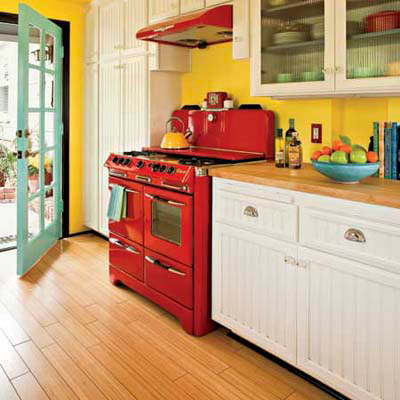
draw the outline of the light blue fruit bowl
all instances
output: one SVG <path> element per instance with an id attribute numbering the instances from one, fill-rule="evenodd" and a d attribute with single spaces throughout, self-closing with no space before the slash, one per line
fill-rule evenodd
<path id="1" fill-rule="evenodd" d="M 339 183 L 348 184 L 354 184 L 359 183 L 359 181 L 372 175 L 376 173 L 379 168 L 379 163 L 371 163 L 361 164 L 351 163 L 347 164 L 327 163 L 315 161 L 312 161 L 312 165 L 317 171 Z"/>

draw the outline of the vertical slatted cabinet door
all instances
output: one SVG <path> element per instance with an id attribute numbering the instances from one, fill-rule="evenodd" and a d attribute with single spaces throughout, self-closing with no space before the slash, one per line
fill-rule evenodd
<path id="1" fill-rule="evenodd" d="M 89 227 L 97 231 L 99 229 L 98 224 L 98 184 L 97 186 L 99 169 L 98 160 L 99 160 L 98 153 L 98 108 L 99 104 L 98 89 L 98 64 L 89 64 L 84 67 L 84 120 L 83 143 L 84 149 L 83 154 L 85 155 L 83 159 L 83 191 L 84 213 L 84 224 Z"/>
<path id="2" fill-rule="evenodd" d="M 205 0 L 181 0 L 180 3 L 180 12 L 181 14 L 188 13 L 200 10 L 204 8 L 205 6 Z"/>
<path id="3" fill-rule="evenodd" d="M 85 19 L 85 62 L 89 63 L 92 62 L 96 62 L 98 58 L 98 53 L 99 39 L 98 35 L 99 31 L 99 18 L 98 9 L 99 8 L 95 7 L 88 10 Z"/>
<path id="4" fill-rule="evenodd" d="M 122 85 L 123 103 L 122 107 L 123 129 L 123 148 L 125 151 L 136 150 L 149 145 L 148 112 L 148 62 L 146 56 L 134 56 L 123 61 L 122 76 Z"/>
<path id="5" fill-rule="evenodd" d="M 99 179 L 99 229 L 102 234 L 108 235 L 108 225 L 107 212 L 109 200 L 108 179 L 108 171 L 104 164 L 107 158 L 111 152 L 120 152 L 122 149 L 121 116 L 122 112 L 121 105 L 121 65 L 119 60 L 101 63 L 99 75 L 99 157 L 98 161 Z"/>
<path id="6" fill-rule="evenodd" d="M 124 27 L 123 32 L 124 36 L 123 55 L 136 54 L 142 54 L 146 51 L 147 45 L 146 41 L 136 39 L 136 32 L 140 29 L 147 25 L 148 7 L 148 1 L 127 0 L 123 0 L 123 9 Z"/>
<path id="7" fill-rule="evenodd" d="M 62 31 L 59 27 L 24 4 L 19 5 L 19 45 L 18 68 L 18 121 L 17 144 L 18 154 L 17 171 L 18 175 L 17 190 L 17 271 L 20 276 L 26 273 L 37 261 L 61 236 L 61 217 L 62 213 L 61 188 L 61 148 L 63 127 L 61 118 L 62 70 Z"/>
<path id="8" fill-rule="evenodd" d="M 298 366 L 309 374 L 326 383 L 355 400 L 400 400 L 400 390 L 400 274 L 394 274 L 358 263 L 310 250 L 299 248 L 299 260 L 307 263 L 306 268 L 299 273 L 298 302 Z"/>
<path id="9" fill-rule="evenodd" d="M 296 363 L 296 267 L 285 262 L 285 256 L 292 256 L 295 260 L 297 253 L 297 248 L 292 245 L 218 223 L 214 223 L 213 230 L 213 251 L 212 274 L 213 283 L 212 294 L 212 318 L 216 321 L 264 349 L 282 358 L 292 364 Z"/>
<path id="10" fill-rule="evenodd" d="M 103 4 L 99 6 L 100 36 L 100 59 L 114 58 L 119 56 L 122 48 L 123 48 L 123 31 L 122 4 L 120 0 L 116 0 Z"/>
<path id="11" fill-rule="evenodd" d="M 161 20 L 179 15 L 179 0 L 149 0 L 149 22 L 151 23 L 161 21 Z"/>

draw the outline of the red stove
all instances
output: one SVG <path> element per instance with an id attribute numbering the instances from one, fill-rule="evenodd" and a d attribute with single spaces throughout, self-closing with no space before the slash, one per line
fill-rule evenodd
<path id="1" fill-rule="evenodd" d="M 182 150 L 167 150 L 155 147 L 121 154 L 111 154 L 105 164 L 109 171 L 109 188 L 117 184 L 125 188 L 127 196 L 127 216 L 121 221 L 109 220 L 110 242 L 110 277 L 112 284 L 122 283 L 161 306 L 179 319 L 183 328 L 192 335 L 202 336 L 215 328 L 211 315 L 211 180 L 207 170 L 226 164 L 255 161 L 273 157 L 274 135 L 274 115 L 271 111 L 257 110 L 199 111 L 178 110 L 173 115 L 183 119 L 185 126 L 193 131 L 190 148 Z"/>

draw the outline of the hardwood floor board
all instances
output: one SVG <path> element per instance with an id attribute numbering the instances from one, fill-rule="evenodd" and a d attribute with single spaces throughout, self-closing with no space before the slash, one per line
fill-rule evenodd
<path id="1" fill-rule="evenodd" d="M 43 353 L 53 366 L 64 379 L 78 397 L 81 400 L 107 400 L 105 396 L 94 383 L 75 363 L 58 344 L 54 344 L 42 350 Z"/>
<path id="2" fill-rule="evenodd" d="M 77 396 L 76 396 L 60 375 L 54 368 L 40 350 L 31 341 L 17 346 L 16 349 L 27 365 L 47 395 L 52 400 L 78 400 Z"/>
<path id="3" fill-rule="evenodd" d="M 4 371 L 3 370 L 1 366 L 0 367 L 0 399 L 3 400 L 19 400 L 19 398 L 16 392 Z"/>
<path id="4" fill-rule="evenodd" d="M 186 374 L 188 372 L 181 368 L 164 355 L 155 349 L 139 335 L 134 334 L 127 326 L 127 325 L 114 318 L 113 315 L 105 311 L 98 305 L 89 306 L 89 309 L 97 319 L 99 321 L 103 324 L 115 335 L 120 338 L 121 342 L 125 342 L 126 345 L 136 349 L 138 357 L 142 357 L 146 360 L 172 381 L 173 381 Z M 97 328 L 102 326 L 94 324 L 89 326 L 95 334 Z"/>
<path id="5" fill-rule="evenodd" d="M 16 321 L 4 306 L 0 302 L 0 328 L 8 338 L 12 345 L 16 345 L 31 339 L 29 337 L 26 333 Z"/>
<path id="6" fill-rule="evenodd" d="M 45 330 L 30 312 L 30 311 L 26 309 L 24 305 L 13 297 L 6 293 L 6 291 L 0 289 L 0 300 L 3 304 L 8 310 L 34 343 L 40 348 L 44 347 L 55 342 L 52 339 Z"/>
<path id="7" fill-rule="evenodd" d="M 24 400 L 49 400 L 49 398 L 45 392 L 39 384 L 33 375 L 29 371 L 29 373 L 23 375 L 13 380 L 12 383 L 19 396 L 19 399 Z"/>
<path id="8" fill-rule="evenodd" d="M 120 359 L 132 369 L 137 375 L 142 377 L 143 381 L 146 385 L 154 385 L 155 389 L 163 396 L 168 399 L 178 399 L 183 400 L 187 399 L 187 395 L 179 386 L 174 384 L 171 380 L 167 378 L 165 374 L 140 355 L 135 347 L 121 341 L 120 337 L 116 335 L 108 328 L 100 322 L 95 322 L 88 325 L 88 326 L 99 338 L 107 347 L 112 354 Z"/>
<path id="9" fill-rule="evenodd" d="M 224 398 L 220 396 L 212 389 L 205 385 L 200 381 L 194 377 L 190 373 L 176 380 L 176 384 L 177 384 L 187 393 L 192 397 L 197 400 L 224 400 Z"/>
<path id="10" fill-rule="evenodd" d="M 247 347 L 243 347 L 238 353 L 242 358 L 272 375 L 294 388 L 298 392 L 304 395 L 308 400 L 332 400 L 333 397 L 319 389 L 315 386 L 305 380 L 258 353 Z"/>
<path id="11" fill-rule="evenodd" d="M 0 330 L 0 364 L 10 380 L 28 372 L 28 368 L 27 367 L 13 347 L 4 334 Z"/>
<path id="12" fill-rule="evenodd" d="M 130 394 L 127 389 L 118 382 L 92 355 L 89 351 L 85 348 L 60 324 L 55 324 L 46 328 L 46 329 L 56 341 L 73 360 L 76 365 L 84 371 L 105 395 L 111 400 L 131 400 L 135 398 Z"/>

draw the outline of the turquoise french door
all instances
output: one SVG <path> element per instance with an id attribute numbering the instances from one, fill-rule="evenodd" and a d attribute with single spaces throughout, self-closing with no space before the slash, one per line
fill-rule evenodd
<path id="1" fill-rule="evenodd" d="M 61 168 L 62 118 L 61 114 L 62 102 L 62 29 L 26 5 L 20 4 L 19 11 L 18 90 L 17 173 L 17 274 L 24 275 L 61 236 L 62 199 L 61 194 Z"/>

